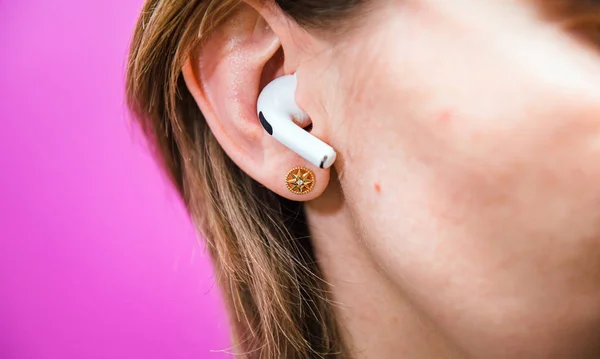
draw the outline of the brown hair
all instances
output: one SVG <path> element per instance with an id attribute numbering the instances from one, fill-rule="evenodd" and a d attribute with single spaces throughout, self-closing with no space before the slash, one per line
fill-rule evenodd
<path id="1" fill-rule="evenodd" d="M 220 285 L 230 311 L 235 352 L 246 357 L 259 358 L 294 358 L 347 357 L 336 323 L 327 283 L 323 280 L 313 254 L 302 206 L 279 197 L 242 172 L 227 156 L 211 132 L 182 79 L 181 68 L 188 55 L 238 4 L 240 0 L 148 0 L 144 6 L 133 37 L 127 75 L 127 94 L 129 104 L 181 195 L 208 244 Z M 319 29 L 350 14 L 363 0 L 275 0 L 281 9 L 303 26 Z M 588 0 L 543 1 L 539 2 L 548 14 L 588 39 L 600 43 L 600 2 Z"/>

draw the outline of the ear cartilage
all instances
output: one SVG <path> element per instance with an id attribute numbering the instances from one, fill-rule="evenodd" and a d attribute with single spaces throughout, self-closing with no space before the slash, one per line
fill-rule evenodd
<path id="1" fill-rule="evenodd" d="M 333 148 L 296 124 L 292 119 L 303 120 L 308 117 L 297 105 L 295 101 L 296 81 L 296 74 L 283 76 L 274 80 L 265 87 L 258 98 L 257 108 L 259 119 L 266 132 L 278 141 L 311 163 L 321 168 L 329 168 L 334 162 L 337 154 Z"/>

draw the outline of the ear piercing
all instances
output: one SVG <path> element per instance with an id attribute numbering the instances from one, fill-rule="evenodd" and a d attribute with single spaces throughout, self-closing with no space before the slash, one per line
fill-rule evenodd
<path id="1" fill-rule="evenodd" d="M 302 167 L 295 167 L 287 173 L 286 178 L 286 184 L 289 191 L 298 195 L 302 195 L 306 194 L 310 192 L 314 189 L 316 182 L 316 178 L 314 172 L 306 168 Z"/>

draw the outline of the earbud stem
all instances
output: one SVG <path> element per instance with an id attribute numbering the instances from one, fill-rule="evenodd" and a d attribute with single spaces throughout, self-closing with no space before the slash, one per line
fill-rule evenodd
<path id="1" fill-rule="evenodd" d="M 277 140 L 302 157 L 316 166 L 322 168 L 329 168 L 334 162 L 336 158 L 336 153 L 333 148 L 299 126 L 291 119 L 296 118 L 304 118 L 309 117 L 297 105 L 295 101 L 296 81 L 296 75 L 287 75 L 274 80 L 265 87 L 258 98 L 257 108 L 260 121 L 265 130 Z"/>

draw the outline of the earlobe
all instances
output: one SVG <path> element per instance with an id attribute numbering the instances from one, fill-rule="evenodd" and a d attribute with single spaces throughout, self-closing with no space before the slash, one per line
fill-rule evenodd
<path id="1" fill-rule="evenodd" d="M 187 86 L 203 114 L 213 134 L 229 157 L 245 172 L 259 182 L 280 195 L 293 200 L 310 200 L 323 192 L 329 180 L 329 170 L 319 168 L 319 164 L 315 165 L 277 141 L 274 133 L 280 134 L 283 127 L 273 119 L 266 119 L 268 115 L 266 109 L 261 123 L 257 109 L 259 93 L 266 84 L 284 74 L 284 59 L 279 38 L 273 30 L 265 26 L 265 22 L 257 10 L 242 2 L 230 18 L 221 23 L 199 48 L 192 53 L 182 69 L 182 73 Z M 286 176 L 291 169 L 297 167 L 302 167 L 314 172 L 314 182 L 310 191 L 302 195 L 290 191 Z M 312 137 L 311 142 L 320 141 L 288 119 L 288 124 L 294 125 L 295 135 Z M 272 137 L 267 131 L 270 125 Z M 312 148 L 310 143 L 305 148 Z"/>

